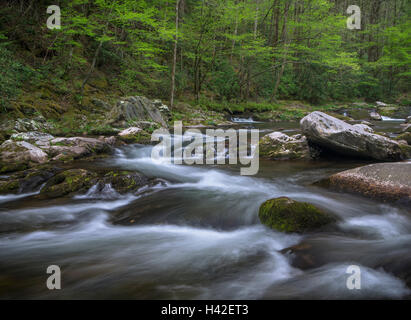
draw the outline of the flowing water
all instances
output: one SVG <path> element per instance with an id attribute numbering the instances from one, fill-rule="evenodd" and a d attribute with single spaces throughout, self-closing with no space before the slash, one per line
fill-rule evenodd
<path id="1" fill-rule="evenodd" d="M 314 187 L 312 183 L 337 172 L 365 164 L 359 161 L 337 160 L 280 162 L 260 161 L 260 172 L 254 177 L 240 176 L 237 166 L 191 166 L 175 165 L 151 159 L 151 147 L 132 145 L 118 150 L 110 159 L 92 164 L 81 164 L 90 167 L 102 166 L 139 171 L 159 180 L 155 186 L 143 188 L 135 194 L 119 195 L 108 185 L 100 192 L 93 188 L 83 195 L 52 200 L 36 200 L 35 193 L 0 197 L 0 298 L 37 298 L 52 299 L 75 298 L 176 299 L 372 299 L 376 298 L 409 299 L 411 281 L 411 217 L 409 209 L 394 206 L 343 193 L 337 193 Z M 285 196 L 301 201 L 308 201 L 338 216 L 339 222 L 335 225 L 316 233 L 302 235 L 278 233 L 261 225 L 258 218 L 258 208 L 266 199 Z M 46 286 L 46 270 L 49 265 L 59 265 L 62 271 L 62 289 L 50 291 Z M 361 290 L 347 290 L 347 267 L 351 265 L 358 265 L 361 270 Z M 262 133 L 273 130 L 272 125 L 261 124 Z M 293 132 L 296 128 L 284 123 L 285 131 Z"/>

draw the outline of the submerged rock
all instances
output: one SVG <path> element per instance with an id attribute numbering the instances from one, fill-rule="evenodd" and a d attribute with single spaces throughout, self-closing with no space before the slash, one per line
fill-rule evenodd
<path id="1" fill-rule="evenodd" d="M 307 140 L 304 136 L 300 135 L 289 136 L 280 132 L 274 132 L 265 136 L 260 140 L 259 145 L 259 152 L 260 156 L 274 160 L 286 160 L 303 159 L 307 159 L 311 158 L 310 153 L 310 149 L 308 145 Z"/>
<path id="2" fill-rule="evenodd" d="M 382 161 L 396 161 L 406 159 L 410 156 L 411 150 L 406 146 L 399 145 L 398 142 L 382 136 L 365 131 L 363 128 L 359 128 L 321 112 L 316 111 L 310 114 L 301 120 L 301 129 L 311 144 L 318 146 L 328 151 L 331 151 L 346 156 L 375 159 Z"/>
<path id="3" fill-rule="evenodd" d="M 334 175 L 318 183 L 320 185 L 328 187 L 335 190 L 349 192 L 384 201 L 396 201 L 407 204 L 411 203 L 411 162 L 398 162 L 396 163 L 385 163 L 373 164 L 345 171 Z"/>
<path id="4" fill-rule="evenodd" d="M 329 214 L 308 203 L 295 201 L 286 197 L 277 198 L 269 200 L 262 204 L 259 210 L 259 217 L 261 222 L 265 225 L 273 229 L 284 232 L 301 233 L 315 230 L 335 221 L 335 218 Z"/>

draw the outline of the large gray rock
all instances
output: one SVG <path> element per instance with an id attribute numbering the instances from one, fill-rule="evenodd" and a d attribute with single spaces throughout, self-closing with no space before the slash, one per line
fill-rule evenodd
<path id="1" fill-rule="evenodd" d="M 411 203 L 411 162 L 399 162 L 395 163 L 385 163 L 373 164 L 349 170 L 334 175 L 319 183 L 337 190 L 359 194 L 369 197 L 379 199 L 385 201 L 399 201 L 406 204 Z"/>
<path id="2" fill-rule="evenodd" d="M 345 122 L 330 116 L 324 113 L 316 111 L 303 118 L 300 124 L 303 132 L 311 144 L 316 145 L 326 150 L 332 151 L 347 156 L 376 159 L 382 161 L 395 161 L 407 159 L 411 153 L 408 146 L 401 146 L 395 141 L 377 134 L 367 132 L 360 128 L 351 125 Z"/>
<path id="3" fill-rule="evenodd" d="M 112 109 L 108 115 L 108 119 L 107 123 L 115 126 L 122 127 L 126 127 L 128 123 L 132 122 L 145 121 L 152 121 L 157 123 L 164 127 L 167 127 L 167 124 L 162 114 L 159 103 L 156 100 L 155 102 L 150 100 L 145 97 L 139 96 L 129 97 L 119 101 L 116 106 Z"/>
<path id="4" fill-rule="evenodd" d="M 260 140 L 259 147 L 259 152 L 260 156 L 274 160 L 283 160 L 306 159 L 310 159 L 310 150 L 306 138 L 300 134 L 300 135 L 289 136 L 283 133 L 279 132 L 274 132 L 265 136 Z"/>
<path id="5" fill-rule="evenodd" d="M 27 163 L 31 162 L 38 163 L 44 163 L 48 161 L 48 155 L 41 149 L 25 141 L 21 141 L 7 140 L 0 147 L 0 153 L 2 162 L 9 163 Z"/>
<path id="6" fill-rule="evenodd" d="M 360 123 L 362 124 L 354 124 L 353 127 L 357 128 L 366 132 L 373 133 L 374 133 L 374 130 L 368 125 L 364 124 Z"/>
<path id="7" fill-rule="evenodd" d="M 72 158 L 76 159 L 80 158 L 94 154 L 110 152 L 112 148 L 111 143 L 109 139 L 100 139 L 81 137 L 73 137 L 69 138 L 56 138 L 50 141 L 50 146 L 47 150 L 48 154 L 53 157 L 54 160 L 62 160 L 66 158 Z"/>
<path id="8" fill-rule="evenodd" d="M 381 115 L 374 111 L 370 112 L 369 116 L 371 120 L 381 121 L 382 119 Z"/>
<path id="9" fill-rule="evenodd" d="M 31 132 L 22 132 L 14 134 L 10 137 L 11 140 L 20 141 L 25 141 L 39 147 L 46 147 L 50 146 L 50 141 L 55 137 L 49 134 L 40 132 L 33 131 Z"/>

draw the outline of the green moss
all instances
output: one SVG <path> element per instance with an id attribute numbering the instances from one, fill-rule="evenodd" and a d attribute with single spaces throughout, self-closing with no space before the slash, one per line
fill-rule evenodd
<path id="1" fill-rule="evenodd" d="M 314 230 L 335 221 L 333 217 L 317 208 L 313 205 L 308 203 L 295 201 L 285 197 L 280 197 L 282 198 L 272 199 L 267 201 L 261 205 L 259 212 L 260 221 L 265 225 L 273 229 L 284 232 L 295 232 L 300 233 Z"/>
<path id="2" fill-rule="evenodd" d="M 11 172 L 20 171 L 27 169 L 28 165 L 27 163 L 6 163 L 0 162 L 0 173 L 7 173 Z"/>
<path id="3" fill-rule="evenodd" d="M 7 194 L 15 192 L 19 189 L 20 185 L 18 181 L 16 180 L 12 180 L 10 181 L 0 181 L 0 194 Z"/>
<path id="4" fill-rule="evenodd" d="M 121 140 L 127 143 L 147 144 L 149 144 L 151 143 L 151 135 L 148 133 L 144 131 L 142 131 L 134 135 L 120 136 L 119 135 L 120 140 Z"/>
<path id="5" fill-rule="evenodd" d="M 63 172 L 55 176 L 49 180 L 41 192 L 41 196 L 51 198 L 64 196 L 71 193 L 79 191 L 88 189 L 93 185 L 94 181 L 97 177 L 97 175 L 86 170 L 82 169 L 72 169 Z"/>

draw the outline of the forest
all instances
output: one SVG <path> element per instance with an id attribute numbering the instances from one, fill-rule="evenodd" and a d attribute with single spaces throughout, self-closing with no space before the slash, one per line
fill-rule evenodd
<path id="1" fill-rule="evenodd" d="M 61 10 L 61 28 L 48 29 L 46 23 L 50 15 L 46 11 L 50 1 L 21 0 L 7 1 L 1 6 L 0 31 L 1 66 L 0 85 L 2 110 L 13 110 L 13 106 L 24 100 L 24 93 L 47 83 L 73 103 L 81 103 L 86 86 L 97 73 L 108 85 L 106 91 L 122 95 L 140 94 L 161 99 L 171 105 L 177 100 L 206 104 L 219 103 L 225 104 L 249 101 L 271 104 L 280 100 L 299 100 L 314 104 L 322 104 L 332 101 L 379 100 L 409 104 L 410 70 L 410 2 L 406 0 L 358 0 L 356 4 L 361 9 L 359 30 L 347 28 L 349 0 L 117 0 L 93 0 L 55 1 Z"/>

